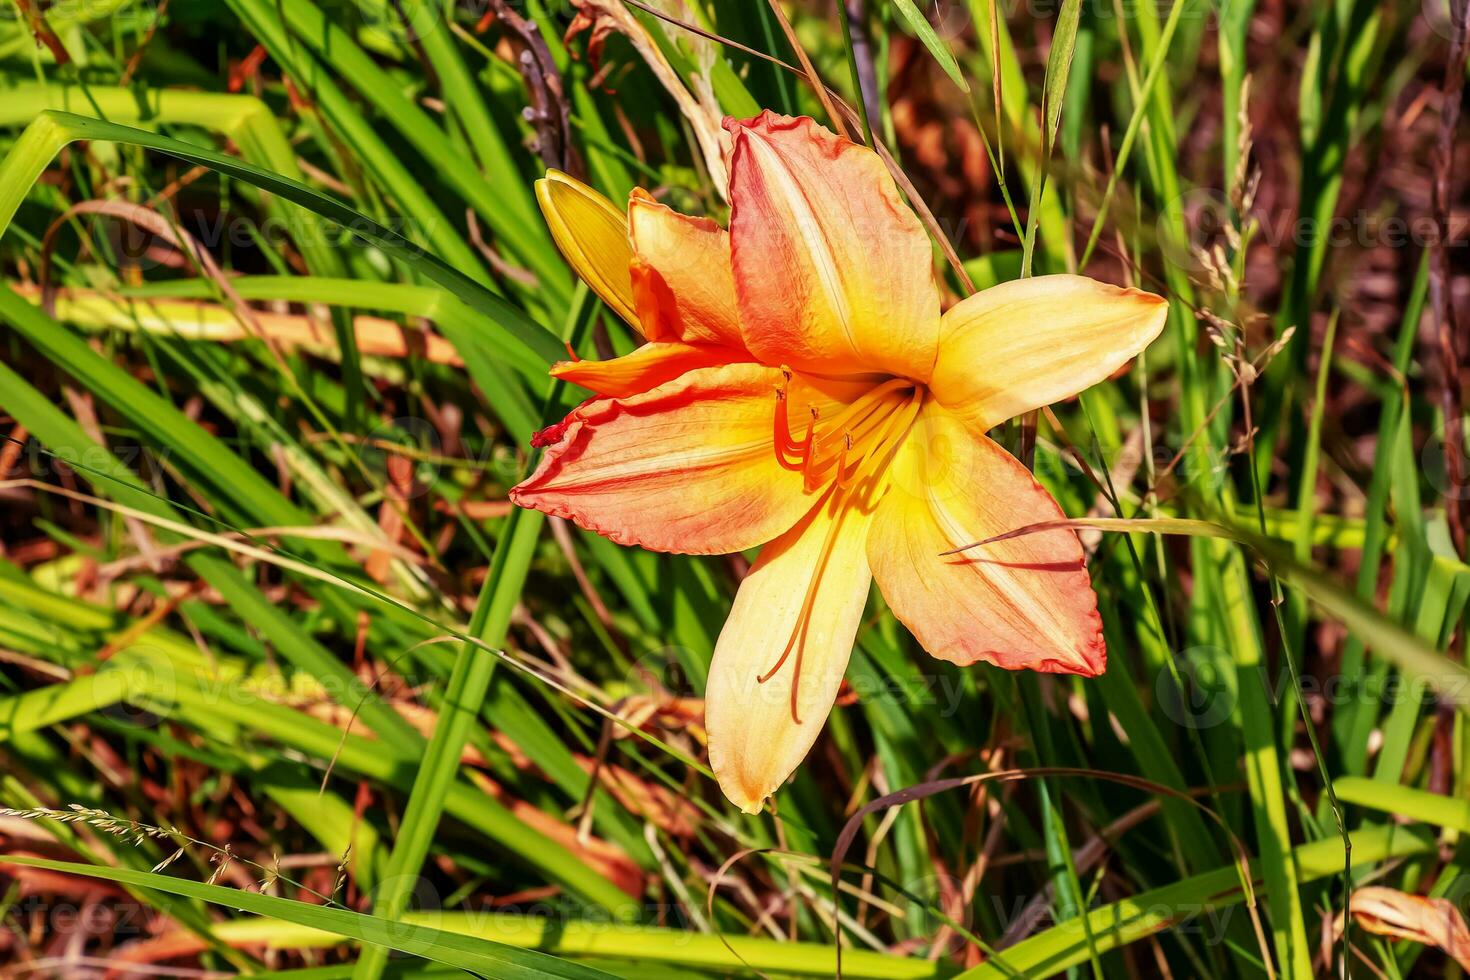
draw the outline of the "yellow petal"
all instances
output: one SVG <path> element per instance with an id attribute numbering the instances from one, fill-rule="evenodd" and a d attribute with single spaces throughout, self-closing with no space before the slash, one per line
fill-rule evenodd
<path id="1" fill-rule="evenodd" d="M 1077 536 L 1070 528 L 1050 529 L 1003 540 L 957 554 L 943 553 L 1029 525 L 1065 519 L 1057 503 L 1020 463 L 989 438 L 970 429 L 938 405 L 928 404 L 893 462 L 890 489 L 879 504 L 868 537 L 868 554 L 876 583 L 895 614 L 933 656 L 963 665 L 984 661 L 1006 668 L 1096 676 L 1105 668 L 1106 652 L 1096 601 Z"/>
<path id="2" fill-rule="evenodd" d="M 706 690 L 706 721 L 711 765 L 726 797 L 746 812 L 756 812 L 805 757 L 829 714 L 849 658 L 871 582 L 864 541 L 871 516 L 851 506 L 837 511 L 830 498 L 794 528 L 767 545 L 741 586 L 716 646 Z M 785 663 L 763 682 L 758 680 L 780 662 L 786 652 Z M 801 615 L 812 588 L 809 615 Z M 793 684 L 796 690 L 794 717 L 792 699 Z"/>
<path id="3" fill-rule="evenodd" d="M 633 255 L 629 239 L 627 214 L 610 200 L 587 185 L 560 171 L 550 170 L 536 185 L 537 198 L 556 244 L 572 268 L 603 301 L 632 327 L 642 333 L 633 296 L 630 271 Z"/>
<path id="4" fill-rule="evenodd" d="M 942 318 L 939 351 L 930 388 L 936 399 L 980 432 L 1032 409 L 1068 398 L 1110 376 L 1146 347 L 1160 333 L 1167 318 L 1168 303 L 1159 296 L 1135 289 L 1125 289 L 1076 275 L 1053 275 L 1006 282 L 971 296 L 947 311 Z"/>
<path id="5" fill-rule="evenodd" d="M 939 332 L 939 295 L 933 271 L 932 246 L 919 221 L 901 198 L 882 160 L 873 151 L 840 138 L 808 118 L 791 118 L 766 112 L 750 121 L 725 121 L 734 136 L 731 175 L 731 244 L 742 331 L 748 348 L 761 360 L 823 374 L 884 373 L 926 382 L 933 367 Z"/>

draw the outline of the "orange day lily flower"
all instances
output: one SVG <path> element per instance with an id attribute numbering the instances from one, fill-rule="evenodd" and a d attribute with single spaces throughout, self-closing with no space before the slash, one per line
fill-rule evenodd
<path id="1" fill-rule="evenodd" d="M 1095 675 L 1105 669 L 1105 642 L 1080 543 L 1067 527 L 1018 536 L 956 555 L 945 552 L 1026 525 L 1064 518 L 1056 502 L 1020 463 L 985 435 L 997 423 L 1084 390 L 1118 370 L 1158 335 L 1167 315 L 1162 297 L 1068 274 L 1008 282 L 970 296 L 942 314 L 930 241 L 875 152 L 836 136 L 811 120 L 766 113 L 748 121 L 725 120 L 733 142 L 729 183 L 730 227 L 677 213 L 635 189 L 626 210 L 556 171 L 537 184 L 539 199 L 559 248 L 590 287 L 648 341 L 632 353 L 612 360 L 559 362 L 551 374 L 594 391 L 593 397 L 534 439 L 545 451 L 535 472 L 510 492 L 514 503 L 560 516 L 620 543 L 673 553 L 718 554 L 764 546 L 739 591 L 716 646 L 705 693 L 710 763 L 728 799 L 753 813 L 806 756 L 835 700 L 873 580 L 896 616 L 932 655 L 962 665 L 985 661 L 1006 668 Z"/>

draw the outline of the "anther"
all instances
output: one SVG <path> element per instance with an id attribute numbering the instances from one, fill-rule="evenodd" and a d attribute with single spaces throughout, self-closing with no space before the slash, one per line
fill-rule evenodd
<path id="1" fill-rule="evenodd" d="M 798 443 L 792 440 L 790 433 L 788 387 L 791 377 L 790 372 L 783 369 L 783 383 L 776 391 L 777 403 L 774 415 L 774 445 L 778 461 L 783 468 L 806 471 L 811 459 L 816 427 L 821 415 L 815 406 L 809 406 L 810 416 L 804 440 Z"/>

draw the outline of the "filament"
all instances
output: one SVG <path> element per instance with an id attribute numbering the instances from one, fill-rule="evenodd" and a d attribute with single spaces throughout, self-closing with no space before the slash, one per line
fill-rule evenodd
<path id="1" fill-rule="evenodd" d="M 814 492 L 831 466 L 831 484 L 818 507 L 831 506 L 835 511 L 807 584 L 792 632 L 776 661 L 756 679 L 763 684 L 776 675 L 795 654 L 790 695 L 790 710 L 793 723 L 801 724 L 798 702 L 805 645 L 821 580 L 833 552 L 838 533 L 859 491 L 880 475 L 904 441 L 923 404 L 925 389 L 906 379 L 893 379 L 873 387 L 830 419 L 821 420 L 814 407 L 805 438 L 799 444 L 791 440 L 787 412 L 788 388 L 784 383 L 778 394 L 776 428 L 778 457 L 786 468 L 802 471 L 805 492 Z M 835 458 L 821 459 L 832 447 L 837 449 Z M 787 455 L 796 455 L 797 461 L 787 461 Z M 815 431 L 820 420 L 822 432 Z"/>

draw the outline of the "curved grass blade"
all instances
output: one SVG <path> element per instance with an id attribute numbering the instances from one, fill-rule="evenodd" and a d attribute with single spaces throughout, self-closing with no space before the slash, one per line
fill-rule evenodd
<path id="1" fill-rule="evenodd" d="M 604 921 L 575 919 L 560 921 L 548 917 L 495 911 L 417 911 L 404 914 L 404 922 L 430 924 L 454 934 L 488 937 L 495 942 L 575 957 L 596 957 L 605 962 L 628 961 L 611 968 L 628 977 L 751 976 L 754 969 L 784 978 L 802 976 L 831 978 L 835 964 L 835 950 L 830 944 L 745 935 L 718 935 L 685 931 L 664 926 L 621 924 L 614 928 Z M 230 942 L 279 950 L 331 949 L 342 942 L 330 933 L 272 919 L 242 918 L 216 924 L 216 935 Z M 958 971 L 943 961 L 855 949 L 843 954 L 843 976 L 849 980 L 946 980 Z M 349 964 L 333 977 L 348 977 L 352 968 Z M 672 968 L 684 971 L 676 974 L 660 972 Z M 294 972 L 271 975 L 297 977 Z M 390 969 L 387 976 L 402 976 Z"/>
<path id="2" fill-rule="evenodd" d="M 467 937 L 425 926 L 392 921 L 343 909 L 336 909 L 237 889 L 180 879 L 161 874 L 34 858 L 2 856 L 4 863 L 79 875 L 161 891 L 255 914 L 268 916 L 505 980 L 537 980 L 548 977 L 569 980 L 607 980 L 613 975 L 543 953 L 511 947 L 484 939 Z"/>
<path id="3" fill-rule="evenodd" d="M 70 110 L 120 123 L 186 124 L 221 134 L 234 142 L 243 158 L 297 181 L 302 176 L 295 152 L 275 114 L 261 99 L 245 94 L 167 90 L 152 91 L 144 101 L 130 88 L 94 85 L 82 87 L 29 82 L 8 90 L 5 99 L 0 101 L 0 125 L 29 124 L 45 109 Z M 333 311 L 332 320 L 342 358 L 343 383 L 349 399 L 349 418 L 359 411 L 362 379 L 360 362 L 350 328 L 350 317 L 343 311 Z M 335 276 L 343 274 L 344 265 L 329 241 L 313 227 L 293 236 L 308 268 L 317 274 Z M 267 211 L 287 227 L 294 227 L 288 205 L 273 196 L 264 201 Z M 25 195 L 29 185 L 22 180 L 13 191 Z"/>
<path id="4" fill-rule="evenodd" d="M 1011 531 L 957 548 L 947 554 L 981 552 L 987 544 L 1059 527 L 1163 533 L 1239 543 L 1267 561 L 1283 581 L 1299 589 L 1314 603 L 1385 659 L 1432 686 L 1446 702 L 1454 704 L 1461 711 L 1470 712 L 1470 668 L 1445 656 L 1419 637 L 1383 615 L 1368 602 L 1315 569 L 1297 561 L 1260 536 L 1242 528 L 1208 520 L 1176 518 L 1085 518 L 1042 522 L 1017 528 Z M 1470 570 L 1457 563 L 1441 562 L 1442 567 L 1453 574 L 1470 575 Z"/>
<path id="5" fill-rule="evenodd" d="M 47 110 L 27 128 L 0 167 L 0 235 L 5 230 L 25 194 L 62 147 L 76 140 L 104 140 L 139 146 L 235 177 L 328 219 L 357 238 L 374 245 L 448 291 L 485 316 L 507 339 L 547 363 L 559 359 L 564 351 L 554 336 L 504 299 L 419 246 L 333 198 L 302 183 L 220 153 L 151 132 L 70 113 Z"/>
<path id="6" fill-rule="evenodd" d="M 1387 784 L 1383 780 L 1349 776 L 1334 780 L 1335 793 L 1343 802 L 1433 825 L 1470 833 L 1470 801 L 1440 793 Z"/>
<path id="7" fill-rule="evenodd" d="M 1031 274 L 1036 235 L 1041 209 L 1041 199 L 1047 188 L 1049 170 L 1074 55 L 1081 9 L 1080 0 L 1064 0 L 1050 47 L 1043 93 L 1044 132 L 1040 158 L 1033 174 L 1025 238 L 1023 244 L 1021 276 L 1026 277 Z"/>
<path id="8" fill-rule="evenodd" d="M 241 616 L 250 618 L 292 665 L 343 693 L 344 703 L 355 704 L 366 724 L 385 738 L 402 739 L 411 744 L 417 735 L 402 717 L 387 707 L 355 675 L 294 620 L 275 606 L 227 559 L 200 552 L 186 555 L 183 562 L 218 591 Z M 135 506 L 139 511 L 167 521 L 180 517 L 170 502 L 151 493 L 141 479 L 108 451 L 87 437 L 80 427 L 9 366 L 0 361 L 0 406 L 52 450 L 78 459 L 84 453 L 92 464 L 89 476 L 100 475 L 99 488 L 119 504 Z M 232 457 L 220 455 L 212 465 Z M 27 312 L 32 308 L 19 301 Z"/>
<path id="9" fill-rule="evenodd" d="M 1240 903 L 1244 897 L 1235 866 L 1200 874 L 1087 912 L 1098 951 L 1117 949 L 1201 917 L 1192 927 L 1214 929 L 1224 924 L 1210 919 L 1208 913 Z M 1081 926 L 1071 920 L 1037 934 L 1003 951 L 1005 965 L 992 961 L 961 974 L 957 980 L 987 980 L 1011 976 L 1016 969 L 1033 978 L 1048 977 L 1087 961 L 1088 949 Z M 1385 859 L 1423 853 L 1433 849 L 1433 840 L 1420 830 L 1392 826 L 1363 828 L 1352 834 L 1354 864 L 1366 866 Z M 1341 844 L 1336 839 L 1324 839 L 1295 848 L 1289 856 L 1297 865 L 1301 882 L 1318 880 L 1338 873 L 1341 868 Z"/>
<path id="10" fill-rule="evenodd" d="M 922 12 L 916 7 L 912 0 L 892 0 L 893 5 L 915 35 L 928 50 L 945 73 L 963 92 L 968 94 L 969 87 L 953 55 Z"/>

